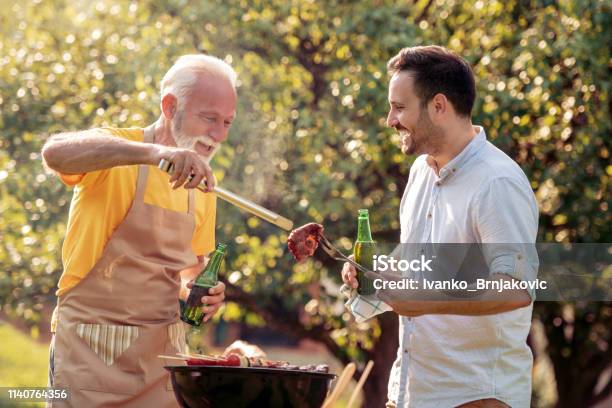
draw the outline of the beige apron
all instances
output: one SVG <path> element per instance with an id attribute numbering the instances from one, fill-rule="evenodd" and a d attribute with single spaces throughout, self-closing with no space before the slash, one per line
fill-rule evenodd
<path id="1" fill-rule="evenodd" d="M 173 362 L 157 358 L 159 354 L 172 355 L 185 350 L 185 337 L 183 324 L 179 319 L 178 300 L 180 281 L 179 271 L 198 262 L 190 247 L 195 228 L 194 211 L 194 190 L 188 192 L 188 213 L 176 212 L 147 204 L 143 202 L 149 166 L 140 164 L 134 201 L 125 218 L 113 233 L 96 265 L 75 287 L 58 299 L 58 323 L 55 337 L 54 364 L 54 387 L 70 389 L 70 400 L 65 403 L 53 403 L 54 407 L 64 406 L 79 407 L 178 407 L 164 366 Z M 151 126 L 145 130 L 145 142 L 152 142 L 153 131 Z"/>

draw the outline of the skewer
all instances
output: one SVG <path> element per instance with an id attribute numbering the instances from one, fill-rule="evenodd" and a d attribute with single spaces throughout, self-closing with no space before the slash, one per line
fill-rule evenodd
<path id="1" fill-rule="evenodd" d="M 190 359 L 207 359 L 216 361 L 220 361 L 224 359 L 222 359 L 217 357 L 199 354 L 196 353 L 192 354 L 177 353 L 179 356 Z"/>
<path id="2" fill-rule="evenodd" d="M 165 359 L 178 360 L 185 361 L 185 358 L 172 356 L 163 355 L 159 355 L 156 357 Z"/>
<path id="3" fill-rule="evenodd" d="M 349 383 L 356 369 L 356 364 L 351 362 L 345 367 L 340 376 L 337 383 L 332 392 L 323 403 L 322 408 L 331 408 L 341 394 Z"/>
<path id="4" fill-rule="evenodd" d="M 352 393 L 346 408 L 351 408 L 366 380 L 369 375 L 374 363 L 371 359 L 367 364 L 355 388 Z"/>

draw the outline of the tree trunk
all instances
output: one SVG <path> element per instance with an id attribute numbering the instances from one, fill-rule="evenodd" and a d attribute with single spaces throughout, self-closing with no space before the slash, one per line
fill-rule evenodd
<path id="1" fill-rule="evenodd" d="M 579 406 L 592 406 L 606 399 L 612 392 L 612 381 L 608 379 L 601 390 L 595 393 L 598 381 L 612 363 L 612 351 L 609 346 L 603 347 L 599 344 L 603 342 L 609 343 L 609 335 L 610 319 L 609 302 L 576 303 L 571 305 L 573 312 L 573 317 L 568 319 L 564 315 L 563 310 L 564 304 L 559 302 L 542 302 L 537 309 L 537 313 L 545 327 L 548 345 L 546 350 L 552 362 L 556 381 L 558 397 L 556 408 L 567 408 Z M 593 324 L 592 321 L 600 322 L 600 325 Z"/>

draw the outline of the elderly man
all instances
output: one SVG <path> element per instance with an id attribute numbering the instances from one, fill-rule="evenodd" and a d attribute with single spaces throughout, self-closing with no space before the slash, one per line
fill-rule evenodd
<path id="1" fill-rule="evenodd" d="M 65 404 L 76 407 L 117 406 L 146 407 L 168 407 L 177 406 L 163 361 L 156 356 L 184 352 L 185 338 L 182 323 L 179 319 L 179 298 L 186 298 L 192 280 L 203 267 L 206 255 L 214 249 L 216 199 L 213 193 L 193 189 L 204 180 L 209 191 L 215 186 L 209 162 L 227 136 L 236 112 L 236 73 L 228 64 L 212 56 L 188 55 L 179 58 L 161 81 L 161 114 L 156 122 L 145 128 L 105 128 L 58 134 L 47 140 L 42 152 L 45 163 L 59 174 L 63 182 L 75 187 L 62 254 L 64 269 L 58 285 L 58 304 L 52 320 L 53 340 L 51 345 L 50 382 L 54 387 L 70 389 L 70 398 Z M 220 282 L 202 298 L 206 321 L 218 310 L 224 298 L 224 285 Z M 172 162 L 175 167 L 170 177 L 156 167 L 162 158 Z"/>
<path id="2" fill-rule="evenodd" d="M 469 63 L 442 47 L 428 46 L 403 49 L 387 63 L 390 74 L 388 126 L 397 129 L 401 138 L 401 149 L 406 155 L 421 154 L 412 165 L 400 208 L 401 238 L 404 247 L 448 243 L 481 243 L 490 281 L 509 283 L 534 279 L 537 272 L 537 258 L 522 256 L 520 243 L 532 245 L 536 240 L 538 213 L 535 197 L 526 176 L 515 162 L 485 139 L 485 128 L 471 124 L 471 114 L 476 95 L 474 77 Z M 427 296 L 423 287 L 414 290 L 382 289 L 376 295 L 400 316 L 400 346 L 389 380 L 388 407 L 530 407 L 532 355 L 526 341 L 531 322 L 533 291 L 514 287 L 504 291 L 480 290 L 478 300 L 460 299 L 451 293 L 438 291 L 432 301 L 423 301 Z M 353 288 L 358 286 L 354 268 L 345 263 L 342 273 L 344 283 Z"/>

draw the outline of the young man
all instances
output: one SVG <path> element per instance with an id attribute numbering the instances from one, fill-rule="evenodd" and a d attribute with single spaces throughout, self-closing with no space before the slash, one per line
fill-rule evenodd
<path id="1" fill-rule="evenodd" d="M 48 140 L 42 152 L 46 165 L 58 173 L 65 183 L 75 187 L 62 254 L 64 269 L 58 285 L 58 303 L 52 322 L 54 336 L 51 347 L 50 385 L 69 389 L 71 399 L 53 406 L 92 407 L 102 406 L 157 407 L 177 407 L 165 366 L 167 362 L 157 357 L 184 351 L 185 339 L 182 323 L 179 319 L 179 297 L 185 298 L 188 291 L 186 282 L 194 278 L 204 265 L 204 256 L 214 249 L 216 202 L 214 194 L 193 189 L 204 179 L 210 191 L 214 185 L 214 179 L 208 163 L 227 136 L 236 111 L 236 74 L 230 66 L 216 58 L 204 55 L 188 55 L 180 58 L 161 81 L 161 113 L 157 121 L 146 128 L 114 129 L 96 129 L 55 135 Z M 205 320 L 209 320 L 222 304 L 225 287 L 220 283 L 202 298 Z M 172 162 L 175 167 L 171 177 L 156 167 L 162 158 Z"/>
<path id="2" fill-rule="evenodd" d="M 485 257 L 491 281 L 508 282 L 534 279 L 537 272 L 537 262 L 520 251 L 522 247 L 508 244 L 534 244 L 537 235 L 538 211 L 534 195 L 526 176 L 514 161 L 486 140 L 485 129 L 472 124 L 471 115 L 476 95 L 474 77 L 469 63 L 441 46 L 404 48 L 387 64 L 390 75 L 388 126 L 396 128 L 401 137 L 401 150 L 407 155 L 419 154 L 411 169 L 400 210 L 401 244 L 481 243 L 488 248 Z M 492 290 L 481 291 L 477 300 L 463 300 L 438 291 L 434 301 L 423 301 L 425 291 L 420 291 L 380 290 L 376 294 L 400 316 L 400 346 L 389 380 L 388 407 L 530 407 L 532 355 L 526 341 L 531 321 L 533 292 L 518 288 L 499 292 Z M 343 281 L 354 289 L 358 286 L 354 268 L 345 263 L 342 273 Z"/>

